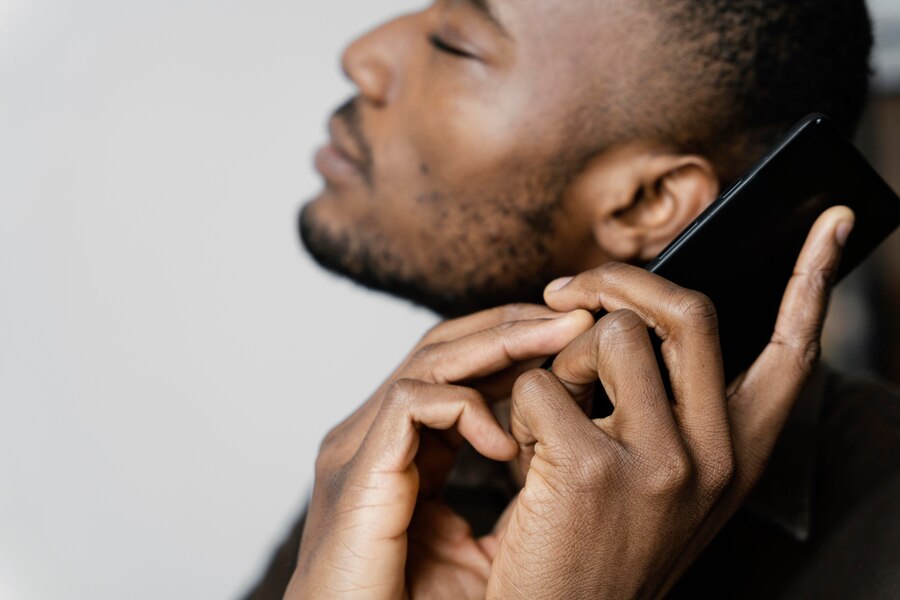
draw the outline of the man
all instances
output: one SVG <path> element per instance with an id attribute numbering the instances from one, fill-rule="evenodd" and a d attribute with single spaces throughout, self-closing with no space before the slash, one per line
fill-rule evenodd
<path id="1" fill-rule="evenodd" d="M 854 217 L 843 207 L 820 217 L 800 257 L 769 346 L 738 382 L 723 382 L 714 309 L 705 298 L 628 265 L 651 259 L 794 121 L 815 109 L 852 132 L 866 97 L 871 30 L 863 0 L 777 2 L 773 0 L 576 0 L 562 3 L 502 0 L 441 0 L 420 12 L 396 19 L 352 44 L 343 65 L 360 92 L 331 119 L 332 143 L 315 156 L 327 187 L 300 215 L 304 245 L 322 265 L 366 285 L 415 301 L 453 319 L 432 330 L 375 395 L 328 435 L 319 455 L 312 503 L 252 597 L 358 597 L 540 598 L 660 596 L 709 592 L 728 596 L 896 597 L 898 528 L 898 403 L 874 388 L 843 383 L 824 369 L 813 374 L 828 285 Z M 601 378 L 616 407 L 610 418 L 593 422 L 582 413 Z M 646 328 L 661 337 L 675 402 L 668 402 Z M 785 430 L 756 494 L 720 533 L 760 478 L 783 426 Z M 600 308 L 612 313 L 595 324 L 589 312 Z M 551 372 L 532 370 L 557 353 Z M 861 439 L 877 426 L 877 441 Z"/>

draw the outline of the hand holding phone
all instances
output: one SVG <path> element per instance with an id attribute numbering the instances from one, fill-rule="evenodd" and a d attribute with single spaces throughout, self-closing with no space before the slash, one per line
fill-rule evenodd
<path id="1" fill-rule="evenodd" d="M 832 284 L 859 263 L 900 222 L 900 200 L 823 117 L 815 114 L 798 125 L 778 147 L 718 200 L 646 269 L 612 262 L 576 277 L 551 283 L 544 296 L 550 309 L 599 311 L 599 321 L 553 359 L 549 369 L 525 373 L 513 389 L 511 431 L 520 446 L 519 459 L 526 485 L 496 528 L 505 534 L 494 558 L 488 596 L 513 598 L 522 590 L 552 597 L 584 596 L 583 590 L 609 589 L 620 595 L 663 596 L 740 505 L 761 475 L 793 403 L 813 369 Z M 595 390 L 608 394 L 616 410 L 590 418 L 575 404 L 589 402 Z"/>
<path id="2" fill-rule="evenodd" d="M 830 207 L 845 205 L 856 214 L 855 233 L 848 241 L 834 281 L 838 282 L 855 268 L 900 224 L 900 199 L 826 116 L 814 113 L 801 120 L 764 158 L 733 184 L 644 269 L 689 290 L 699 291 L 710 298 L 716 310 L 726 381 L 731 381 L 749 366 L 770 340 L 784 292 L 800 251 L 815 220 Z M 612 409 L 601 385 L 597 387 L 593 415 L 601 418 Z M 664 361 L 658 361 L 668 385 Z M 660 358 L 658 339 L 654 344 Z"/>
<path id="3" fill-rule="evenodd" d="M 610 311 L 555 358 L 551 371 L 533 370 L 520 377 L 513 391 L 510 429 L 519 446 L 520 469 L 527 474 L 524 486 L 496 530 L 505 532 L 493 562 L 487 597 L 508 598 L 527 597 L 583 597 L 605 590 L 616 596 L 662 596 L 742 503 L 761 474 L 788 413 L 816 360 L 807 350 L 816 343 L 852 213 L 845 207 L 832 207 L 818 219 L 803 248 L 787 289 L 771 342 L 741 380 L 726 387 L 714 308 L 709 298 L 635 266 L 611 263 L 575 277 L 560 289 L 546 291 L 547 304 L 556 311 L 604 309 Z M 609 418 L 591 420 L 575 403 L 600 379 L 613 399 L 615 410 Z M 648 329 L 664 338 L 661 347 L 672 383 L 672 403 L 664 386 Z"/>
<path id="4" fill-rule="evenodd" d="M 711 298 L 717 309 L 726 377 L 730 381 L 749 366 L 769 340 L 789 277 L 813 222 L 830 207 L 844 205 L 856 214 L 855 233 L 848 241 L 840 267 L 835 276 L 835 284 L 858 266 L 900 223 L 900 199 L 826 116 L 812 113 L 795 126 L 778 145 L 696 219 L 679 237 L 645 268 L 681 286 L 704 293 Z"/>

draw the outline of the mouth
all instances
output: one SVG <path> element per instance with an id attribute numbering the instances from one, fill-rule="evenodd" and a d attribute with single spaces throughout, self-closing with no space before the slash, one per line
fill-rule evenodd
<path id="1" fill-rule="evenodd" d="M 326 180 L 336 182 L 345 181 L 349 179 L 360 179 L 367 180 L 367 162 L 361 157 L 362 153 L 343 124 L 338 117 L 332 117 L 329 122 L 328 128 L 331 140 L 323 147 L 317 151 L 315 158 L 315 167 Z"/>

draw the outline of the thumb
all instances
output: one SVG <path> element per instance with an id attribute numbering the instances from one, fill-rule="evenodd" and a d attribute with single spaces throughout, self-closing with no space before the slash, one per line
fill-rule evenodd
<path id="1" fill-rule="evenodd" d="M 773 334 L 768 345 L 742 378 L 729 389 L 729 409 L 739 469 L 752 477 L 761 470 L 795 400 L 819 359 L 822 330 L 832 289 L 845 243 L 855 220 L 854 214 L 848 207 L 838 206 L 825 211 L 814 224 L 801 251 L 783 297 Z"/>

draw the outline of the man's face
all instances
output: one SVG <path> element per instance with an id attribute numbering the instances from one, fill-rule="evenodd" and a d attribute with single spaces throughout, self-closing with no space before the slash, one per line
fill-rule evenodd
<path id="1" fill-rule="evenodd" d="M 440 0 L 424 11 L 396 19 L 355 42 L 345 53 L 344 67 L 360 94 L 337 111 L 330 123 L 332 143 L 317 154 L 315 164 L 326 180 L 325 190 L 302 210 L 300 226 L 304 243 L 319 263 L 366 285 L 405 297 L 446 315 L 461 314 L 491 305 L 540 299 L 542 289 L 551 278 L 586 268 L 597 260 L 589 217 L 566 202 L 566 190 L 585 162 L 612 133 L 605 124 L 616 120 L 617 107 L 609 100 L 637 78 L 640 46 L 631 41 L 637 17 L 611 0 L 582 0 L 560 3 L 533 0 Z"/>

